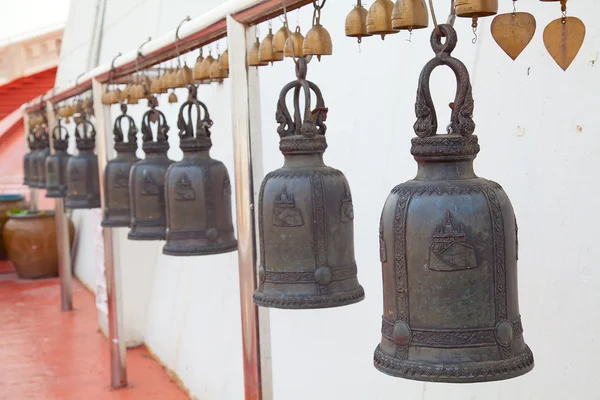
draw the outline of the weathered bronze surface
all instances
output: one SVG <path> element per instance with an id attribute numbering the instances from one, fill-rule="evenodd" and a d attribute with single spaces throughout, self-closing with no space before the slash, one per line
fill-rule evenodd
<path id="1" fill-rule="evenodd" d="M 400 30 L 407 30 L 411 31 L 414 29 L 420 29 L 428 27 L 429 15 L 427 6 L 424 0 L 397 0 L 394 6 L 392 14 L 392 28 Z"/>
<path id="2" fill-rule="evenodd" d="M 98 172 L 98 162 L 97 157 L 94 153 L 96 132 L 93 124 L 82 116 L 75 129 L 76 145 L 79 154 L 71 156 L 67 163 L 67 194 L 65 202 L 66 207 L 72 209 L 91 209 L 100 207 L 100 196 Z"/>
<path id="3" fill-rule="evenodd" d="M 37 150 L 35 154 L 34 161 L 36 171 L 35 178 L 35 182 L 33 183 L 33 187 L 40 188 L 46 188 L 46 175 L 45 166 L 46 158 L 50 155 L 49 142 L 49 138 L 48 133 L 45 126 L 40 126 L 36 136 L 37 144 Z"/>
<path id="4" fill-rule="evenodd" d="M 376 368 L 389 375 L 424 381 L 451 382 L 477 382 L 507 379 L 524 374 L 532 369 L 534 364 L 532 352 L 525 343 L 518 304 L 517 270 L 518 248 L 516 219 L 508 197 L 499 184 L 476 176 L 473 169 L 473 161 L 480 150 L 472 116 L 474 106 L 468 72 L 463 63 L 450 55 L 457 42 L 456 31 L 449 25 L 439 25 L 441 33 L 446 39 L 444 45 L 434 30 L 430 41 L 437 56 L 424 67 L 420 77 L 415 111 L 417 118 L 411 152 L 419 165 L 416 178 L 394 188 L 384 206 L 380 226 L 380 254 L 383 272 L 384 300 L 381 343 L 375 351 L 374 362 Z M 430 75 L 440 65 L 450 66 L 457 78 L 457 96 L 451 105 L 452 111 L 447 134 L 436 134 L 438 125 L 429 87 Z"/>
<path id="5" fill-rule="evenodd" d="M 536 28 L 536 20 L 532 14 L 523 12 L 514 12 L 512 13 L 497 15 L 494 19 L 491 25 L 491 32 L 494 39 L 502 49 L 511 59 L 515 60 L 530 42 L 535 34 Z"/>
<path id="6" fill-rule="evenodd" d="M 325 138 L 327 111 L 319 88 L 313 83 L 306 80 L 306 59 L 300 58 L 296 67 L 297 80 L 286 85 L 281 92 L 277 108 L 276 119 L 279 124 L 280 147 L 285 159 L 283 167 L 268 174 L 263 181 L 260 191 L 259 208 L 260 260 L 259 275 L 259 286 L 254 295 L 254 302 L 260 306 L 293 309 L 327 308 L 355 303 L 364 299 L 364 291 L 357 279 L 357 269 L 354 256 L 353 227 L 354 214 L 350 189 L 343 173 L 324 164 L 323 154 L 327 146 Z M 293 119 L 286 105 L 286 96 L 292 88 L 294 93 L 294 115 Z M 316 97 L 316 107 L 311 111 L 311 90 Z M 303 116 L 300 107 L 300 93 L 305 95 Z"/>
<path id="7" fill-rule="evenodd" d="M 212 146 L 210 127 L 213 123 L 209 115 L 207 107 L 197 99 L 197 90 L 195 86 L 190 86 L 190 97 L 180 108 L 177 125 L 179 129 L 180 147 L 184 154 L 183 159 L 171 165 L 167 170 L 165 180 L 167 220 L 166 243 L 163 249 L 164 254 L 180 256 L 202 255 L 229 252 L 237 249 L 232 220 L 231 195 L 231 186 L 228 172 L 223 163 L 210 157 L 209 151 Z M 197 117 L 194 124 L 191 114 L 195 109 Z M 187 110 L 187 122 L 185 116 Z"/>
<path id="8" fill-rule="evenodd" d="M 67 129 L 62 124 L 59 118 L 58 125 L 52 130 L 54 153 L 50 155 L 46 158 L 46 163 L 45 167 L 46 175 L 46 197 L 53 198 L 64 198 L 67 193 L 67 189 L 66 170 L 68 161 L 70 156 L 67 152 L 69 135 Z"/>
<path id="9" fill-rule="evenodd" d="M 108 162 L 105 168 L 104 177 L 104 184 L 105 206 L 103 215 L 102 226 L 109 227 L 128 227 L 131 219 L 130 205 L 129 179 L 131 167 L 140 160 L 136 157 L 137 143 L 137 134 L 138 130 L 132 117 L 127 114 L 127 106 L 121 103 L 121 108 L 122 114 L 115 121 L 113 129 L 114 140 L 115 142 L 114 146 L 117 156 Z M 128 121 L 127 141 L 124 141 L 124 134 L 122 124 L 123 119 Z"/>
<path id="10" fill-rule="evenodd" d="M 455 0 L 456 16 L 461 17 L 474 18 L 490 16 L 496 14 L 498 10 L 498 0 Z"/>
<path id="11" fill-rule="evenodd" d="M 563 17 L 553 21 L 545 28 L 543 36 L 544 44 L 548 52 L 559 66 L 566 71 L 579 52 L 584 41 L 586 30 L 584 23 L 578 17 Z"/>
<path id="12" fill-rule="evenodd" d="M 34 183 L 37 178 L 34 176 L 38 174 L 36 173 L 34 166 L 34 162 L 37 142 L 36 142 L 34 134 L 32 130 L 27 137 L 27 143 L 30 150 L 24 157 L 23 163 L 24 169 L 24 185 L 34 187 Z"/>
<path id="13" fill-rule="evenodd" d="M 129 240 L 165 240 L 166 230 L 166 212 L 164 186 L 166 169 L 174 162 L 166 157 L 169 147 L 167 134 L 170 129 L 162 112 L 156 109 L 157 101 L 154 97 L 149 102 L 151 108 L 143 115 L 142 124 L 143 149 L 147 158 L 134 164 L 130 172 L 129 182 L 131 219 L 130 224 L 131 229 L 128 235 Z M 151 123 L 156 123 L 157 127 L 156 140 L 154 142 Z"/>

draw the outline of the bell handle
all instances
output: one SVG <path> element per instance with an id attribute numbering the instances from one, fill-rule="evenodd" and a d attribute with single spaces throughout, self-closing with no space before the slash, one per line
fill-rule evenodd
<path id="1" fill-rule="evenodd" d="M 436 56 L 426 64 L 421 73 L 419 79 L 415 109 L 417 120 L 414 125 L 415 134 L 422 138 L 436 136 L 438 125 L 436 112 L 431 95 L 430 86 L 430 78 L 434 69 L 441 65 L 448 66 L 455 74 L 457 86 L 454 102 L 450 104 L 452 111 L 449 125 L 447 129 L 449 134 L 459 134 L 463 136 L 469 136 L 473 134 L 475 128 L 475 124 L 472 118 L 474 103 L 468 69 L 461 61 L 451 56 L 458 40 L 456 32 L 452 26 L 447 24 L 438 25 L 439 33 L 434 29 L 431 35 L 431 44 Z M 441 41 L 442 37 L 446 38 L 445 43 Z"/>
<path id="2" fill-rule="evenodd" d="M 61 124 L 60 120 L 58 120 L 58 125 L 53 128 L 52 133 L 53 140 L 68 140 L 69 138 L 69 134 L 67 128 Z M 62 134 L 64 131 L 64 137 Z"/>
<path id="3" fill-rule="evenodd" d="M 167 134 L 170 128 L 167 124 L 166 118 L 162 112 L 154 106 L 144 114 L 142 120 L 142 136 L 144 142 L 149 142 L 153 141 L 153 137 L 152 130 L 150 127 L 150 116 L 154 114 L 158 114 L 157 128 L 157 141 L 166 141 L 169 139 Z"/>
<path id="4" fill-rule="evenodd" d="M 120 107 L 123 115 L 118 116 L 115 121 L 113 128 L 114 141 L 117 143 L 123 142 L 124 138 L 122 124 L 123 119 L 127 119 L 128 123 L 128 133 L 127 138 L 129 143 L 135 142 L 138 130 L 132 117 L 126 114 L 127 110 L 127 104 L 122 103 Z"/>
<path id="5" fill-rule="evenodd" d="M 181 139 L 193 137 L 194 131 L 192 121 L 192 111 L 194 107 L 197 111 L 196 126 L 196 136 L 202 135 L 210 137 L 210 132 L 209 128 L 213 125 L 213 121 L 210 118 L 209 111 L 205 104 L 197 99 L 197 87 L 194 85 L 189 85 L 189 96 L 187 101 L 183 103 L 179 110 L 177 126 L 180 130 L 179 135 Z M 188 119 L 186 123 L 184 116 L 184 111 L 187 106 L 188 112 Z M 202 116 L 201 109 L 204 111 L 204 116 Z"/>
<path id="6" fill-rule="evenodd" d="M 78 140 L 82 138 L 80 134 L 80 128 L 83 128 L 83 137 L 91 139 L 95 139 L 96 134 L 94 125 L 88 120 L 86 119 L 82 119 L 81 121 L 76 124 L 75 131 L 75 135 Z M 88 135 L 88 127 L 91 128 Z"/>

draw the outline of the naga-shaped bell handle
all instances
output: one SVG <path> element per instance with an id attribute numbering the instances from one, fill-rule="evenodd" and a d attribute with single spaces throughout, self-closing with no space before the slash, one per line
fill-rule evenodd
<path id="1" fill-rule="evenodd" d="M 67 128 L 61 123 L 61 119 L 58 119 L 57 124 L 58 125 L 54 127 L 52 131 L 52 135 L 53 141 L 68 141 L 69 137 L 69 134 Z"/>
<path id="2" fill-rule="evenodd" d="M 156 122 L 158 126 L 157 133 L 157 142 L 165 142 L 169 139 L 167 134 L 170 128 L 167 123 L 166 118 L 161 111 L 156 109 L 158 102 L 154 96 L 149 102 L 151 108 L 143 115 L 142 122 L 142 137 L 144 142 L 153 142 L 153 136 L 152 131 L 150 125 L 152 122 Z"/>
<path id="3" fill-rule="evenodd" d="M 113 128 L 113 132 L 114 138 L 115 143 L 123 143 L 124 139 L 122 124 L 123 119 L 127 119 L 129 124 L 127 138 L 129 143 L 135 143 L 138 130 L 132 117 L 126 114 L 127 112 L 127 105 L 121 102 L 120 108 L 122 113 L 123 114 L 116 118 Z"/>
<path id="4" fill-rule="evenodd" d="M 451 134 L 458 134 L 464 137 L 471 136 L 475 128 L 475 124 L 472 118 L 474 103 L 469 75 L 467 68 L 461 61 L 451 56 L 458 40 L 456 32 L 450 24 L 443 24 L 438 26 L 439 30 L 433 30 L 430 41 L 432 48 L 437 55 L 427 63 L 420 74 L 415 109 L 417 120 L 414 125 L 414 130 L 417 136 L 421 138 L 436 136 L 438 126 L 436 112 L 431 95 L 430 86 L 430 80 L 431 74 L 435 68 L 441 65 L 446 65 L 454 72 L 457 82 L 457 89 L 454 102 L 450 106 L 452 110 L 450 121 L 446 131 Z M 446 38 L 445 44 L 441 42 L 442 37 Z"/>
<path id="5" fill-rule="evenodd" d="M 194 126 L 192 116 L 192 110 L 196 109 L 197 113 L 196 122 L 195 137 L 204 136 L 210 138 L 211 133 L 209 129 L 213 124 L 207 108 L 205 104 L 197 99 L 197 88 L 194 84 L 188 86 L 189 93 L 188 100 L 182 104 L 179 111 L 177 125 L 179 129 L 179 135 L 180 139 L 184 139 L 194 137 Z M 187 107 L 187 122 L 185 119 L 184 112 Z M 201 109 L 203 110 L 204 116 L 202 117 Z"/>
<path id="6" fill-rule="evenodd" d="M 75 129 L 75 136 L 77 141 L 84 139 L 94 140 L 96 135 L 95 128 L 93 124 L 87 119 L 83 119 L 77 123 Z"/>
<path id="7" fill-rule="evenodd" d="M 277 106 L 276 117 L 276 121 L 280 124 L 277 131 L 281 138 L 293 135 L 302 135 L 306 137 L 313 137 L 318 134 L 324 135 L 326 131 L 326 126 L 323 122 L 326 120 L 327 110 L 320 89 L 313 83 L 306 80 L 307 66 L 307 61 L 303 58 L 298 58 L 296 65 L 296 74 L 298 79 L 285 85 L 280 94 Z M 294 87 L 294 117 L 292 118 L 286 104 L 286 97 L 288 93 Z M 304 114 L 304 118 L 301 118 L 301 113 L 299 101 L 301 88 L 303 89 L 305 97 Z M 316 105 L 315 109 L 311 110 L 311 90 L 316 94 Z"/>

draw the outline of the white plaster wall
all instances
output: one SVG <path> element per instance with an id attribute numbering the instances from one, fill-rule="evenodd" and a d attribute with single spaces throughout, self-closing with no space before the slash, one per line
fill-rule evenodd
<path id="1" fill-rule="evenodd" d="M 271 311 L 271 326 L 274 398 L 286 400 L 367 399 L 463 400 L 596 399 L 600 397 L 593 385 L 600 345 L 596 338 L 598 327 L 600 275 L 594 267 L 600 251 L 595 244 L 595 228 L 600 222 L 593 209 L 600 190 L 595 186 L 595 154 L 599 146 L 600 118 L 596 110 L 600 81 L 597 66 L 588 63 L 589 55 L 599 51 L 600 32 L 594 16 L 600 15 L 600 5 L 595 2 L 569 2 L 569 15 L 579 15 L 588 25 L 586 43 L 568 72 L 562 72 L 546 52 L 541 41 L 544 26 L 559 15 L 557 5 L 537 2 L 516 3 L 521 11 L 533 11 L 539 23 L 535 38 L 515 63 L 502 53 L 489 34 L 490 19 L 481 20 L 478 45 L 472 45 L 469 21 L 457 20 L 460 42 L 454 54 L 465 62 L 472 75 L 477 131 L 482 149 L 475 166 L 479 175 L 501 183 L 513 202 L 520 229 L 520 303 L 526 339 L 536 358 L 536 368 L 526 376 L 506 382 L 468 385 L 428 384 L 387 377 L 372 367 L 373 350 L 379 341 L 382 295 L 378 242 L 378 223 L 381 209 L 391 187 L 415 176 L 416 165 L 410 154 L 417 77 L 423 65 L 434 55 L 428 45 L 429 31 L 416 31 L 409 44 L 408 33 L 364 40 L 360 53 L 356 42 L 343 36 L 344 19 L 353 2 L 328 0 L 321 19 L 332 35 L 335 55 L 310 63 L 308 77 L 321 87 L 329 110 L 326 163 L 345 172 L 353 192 L 355 216 L 355 250 L 360 280 L 366 291 L 366 300 L 356 305 L 329 310 L 307 311 Z M 161 255 L 162 242 L 138 243 L 126 240 L 126 229 L 116 230 L 123 281 L 127 332 L 138 341 L 144 341 L 167 367 L 175 371 L 197 399 L 243 399 L 237 253 L 184 259 Z M 108 0 L 100 62 L 109 62 L 117 52 L 135 48 L 149 36 L 155 37 L 175 27 L 187 15 L 194 16 L 220 3 L 154 0 L 142 2 Z M 264 172 L 268 172 L 282 165 L 274 116 L 277 97 L 282 86 L 295 78 L 291 60 L 260 69 Z M 227 81 L 221 86 L 200 87 L 200 99 L 205 99 L 214 122 L 212 156 L 224 162 L 233 178 L 230 102 L 230 87 Z M 442 69 L 433 73 L 432 85 L 441 128 L 450 115 L 447 105 L 455 94 L 454 74 Z M 81 71 L 74 67 L 85 53 L 83 45 L 74 46 L 59 68 L 60 82 L 73 80 Z M 162 101 L 160 106 L 172 127 L 170 157 L 180 159 L 176 136 L 176 108 Z M 289 14 L 290 25 L 300 21 L 303 33 L 309 29 L 311 8 Z M 447 1 L 436 0 L 439 20 L 444 20 Z M 77 265 L 79 277 L 88 276 L 93 263 Z M 140 106 L 129 108 L 139 124 L 144 109 Z M 87 21 L 91 6 L 80 6 L 81 21 Z M 80 27 L 72 44 L 84 39 L 86 26 Z M 78 259 L 84 260 L 88 250 L 81 248 Z M 268 29 L 264 23 L 260 28 L 262 37 Z M 68 24 L 63 49 L 68 45 Z M 79 229 L 89 232 L 84 221 Z M 511 11 L 507 1 L 502 12 Z"/>
<path id="2" fill-rule="evenodd" d="M 416 164 L 409 152 L 419 71 L 433 55 L 429 43 L 429 31 L 415 31 L 410 44 L 407 33 L 380 38 L 364 38 L 360 54 L 355 41 L 344 37 L 344 19 L 353 2 L 330 0 L 322 11 L 322 22 L 330 31 L 334 45 L 334 55 L 309 64 L 308 78 L 320 86 L 328 109 L 326 163 L 344 172 L 352 189 L 355 220 L 355 247 L 359 279 L 366 291 L 366 299 L 359 304 L 336 309 L 312 311 L 271 311 L 274 399 L 296 400 L 357 399 L 453 400 L 600 399 L 595 380 L 600 343 L 595 339 L 598 329 L 600 274 L 595 266 L 600 253 L 592 231 L 600 220 L 595 210 L 598 193 L 595 156 L 600 146 L 600 116 L 597 111 L 600 86 L 600 69 L 588 63 L 589 54 L 599 52 L 600 31 L 594 16 L 600 15 L 600 5 L 596 2 L 569 2 L 569 15 L 577 15 L 587 23 L 587 37 L 580 54 L 566 74 L 555 64 L 542 45 L 543 28 L 560 14 L 555 3 L 517 2 L 518 10 L 534 12 L 539 28 L 531 44 L 514 63 L 500 50 L 489 33 L 490 19 L 480 20 L 478 45 L 473 45 L 469 20 L 456 20 L 460 41 L 454 55 L 464 61 L 472 74 L 476 129 L 482 150 L 475 163 L 478 175 L 500 182 L 512 200 L 519 223 L 520 256 L 519 265 L 520 308 L 523 320 L 525 338 L 535 354 L 536 366 L 530 374 L 507 382 L 464 385 L 422 383 L 385 376 L 372 366 L 373 351 L 380 339 L 382 304 L 381 266 L 379 259 L 378 222 L 385 199 L 394 186 L 415 176 Z M 294 79 L 293 63 L 289 60 L 260 70 L 265 173 L 281 166 L 283 159 L 277 148 L 275 108 L 281 86 Z M 454 74 L 444 69 L 434 72 L 431 85 L 437 107 L 440 130 L 447 123 L 455 89 Z M 308 31 L 311 11 L 309 6 L 300 13 L 302 32 Z M 438 19 L 445 20 L 448 2 L 438 0 Z M 512 11 L 510 2 L 501 2 L 502 12 Z M 290 24 L 295 26 L 296 12 L 289 15 Z M 524 128 L 524 136 L 518 136 L 519 128 Z"/>

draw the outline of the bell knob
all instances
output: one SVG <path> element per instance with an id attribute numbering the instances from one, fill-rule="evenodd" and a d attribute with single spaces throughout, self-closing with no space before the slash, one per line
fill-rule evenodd
<path id="1" fill-rule="evenodd" d="M 351 37 L 356 37 L 360 42 L 364 36 L 365 37 L 373 35 L 367 31 L 367 16 L 368 12 L 361 4 L 357 4 L 349 14 L 347 15 L 345 23 L 345 32 L 346 36 Z"/>
<path id="2" fill-rule="evenodd" d="M 397 0 L 394 6 L 392 14 L 392 28 L 400 30 L 409 30 L 427 28 L 429 20 L 428 9 L 425 0 Z"/>
<path id="3" fill-rule="evenodd" d="M 288 38 L 285 43 L 284 50 L 284 57 L 303 57 L 303 47 L 304 37 L 301 33 L 298 25 L 295 30 Z"/>
<path id="4" fill-rule="evenodd" d="M 219 69 L 222 70 L 227 71 L 227 75 L 228 75 L 229 67 L 228 50 L 227 49 L 220 55 L 219 60 Z"/>
<path id="5" fill-rule="evenodd" d="M 202 81 L 209 80 L 210 78 L 210 68 L 215 59 L 210 54 L 201 62 L 198 74 L 198 79 Z"/>
<path id="6" fill-rule="evenodd" d="M 380 34 L 383 40 L 386 34 L 393 34 L 399 32 L 392 27 L 392 15 L 394 4 L 391 0 L 376 0 L 369 9 L 367 16 L 367 32 L 370 34 Z"/>
<path id="7" fill-rule="evenodd" d="M 274 52 L 274 36 L 270 27 L 269 32 L 260 44 L 259 49 L 259 56 L 260 62 L 274 62 L 283 60 L 283 52 Z"/>
<path id="8" fill-rule="evenodd" d="M 305 38 L 304 38 L 302 50 L 304 55 L 316 55 L 319 61 L 322 55 L 332 55 L 332 41 L 329 33 L 321 24 L 317 23 L 308 31 Z"/>
<path id="9" fill-rule="evenodd" d="M 498 0 L 456 0 L 455 7 L 457 17 L 476 18 L 481 17 L 485 17 L 497 14 L 498 10 Z"/>
<path id="10" fill-rule="evenodd" d="M 273 38 L 273 52 L 276 53 L 283 53 L 285 45 L 286 42 L 290 34 L 290 31 L 288 27 L 284 23 L 284 26 L 279 29 L 275 34 Z"/>
<path id="11" fill-rule="evenodd" d="M 256 40 L 252 45 L 248 53 L 247 59 L 249 67 L 250 66 L 263 66 L 269 64 L 265 61 L 261 61 L 259 55 L 260 43 L 258 38 L 256 38 Z"/>

